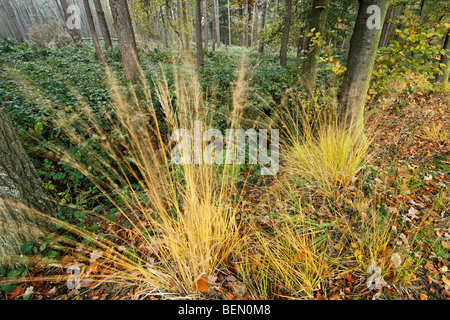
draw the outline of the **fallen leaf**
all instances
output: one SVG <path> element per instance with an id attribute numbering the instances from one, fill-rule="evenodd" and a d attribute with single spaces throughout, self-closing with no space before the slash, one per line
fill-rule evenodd
<path id="1" fill-rule="evenodd" d="M 208 286 L 206 281 L 203 276 L 202 279 L 201 277 L 197 284 L 198 290 L 203 293 L 207 291 L 208 290 Z"/>
<path id="2" fill-rule="evenodd" d="M 450 279 L 449 279 L 445 277 L 443 277 L 442 280 L 445 284 L 446 285 L 450 287 Z"/>
<path id="3" fill-rule="evenodd" d="M 428 296 L 422 293 L 420 293 L 420 300 L 428 300 Z"/>
<path id="4" fill-rule="evenodd" d="M 450 250 L 450 243 L 449 243 L 445 241 L 441 241 L 442 246 L 445 248 Z"/>
<path id="5" fill-rule="evenodd" d="M 25 288 L 23 286 L 19 286 L 15 288 L 10 294 L 10 299 L 14 299 L 19 296 L 23 294 L 25 292 Z"/>
<path id="6" fill-rule="evenodd" d="M 433 274 L 437 274 L 438 272 L 438 271 L 434 266 L 433 264 L 428 261 L 427 262 L 424 267 L 427 270 L 431 273 Z"/>

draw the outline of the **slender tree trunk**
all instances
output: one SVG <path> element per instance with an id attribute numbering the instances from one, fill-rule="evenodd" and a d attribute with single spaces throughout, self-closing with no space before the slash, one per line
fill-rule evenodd
<path id="1" fill-rule="evenodd" d="M 44 189 L 43 184 L 20 142 L 15 130 L 8 117 L 6 112 L 0 104 L 0 265 L 18 262 L 14 257 L 20 254 L 20 249 L 23 244 L 29 242 L 40 243 L 39 238 L 46 235 L 46 231 L 52 231 L 51 224 L 44 221 L 49 219 L 40 215 L 55 217 L 61 214 L 58 205 Z"/>
<path id="2" fill-rule="evenodd" d="M 258 6 L 256 2 L 254 4 L 253 16 L 254 14 L 253 20 L 254 20 L 253 24 L 253 28 L 252 37 L 253 35 L 252 46 L 256 48 L 257 48 L 258 44 L 258 19 Z"/>
<path id="3" fill-rule="evenodd" d="M 134 80 L 141 74 L 141 68 L 137 50 L 136 42 L 134 32 L 128 7 L 127 0 L 110 0 L 110 6 L 113 17 L 121 53 L 125 76 L 127 80 Z"/>
<path id="4" fill-rule="evenodd" d="M 106 19 L 102 6 L 101 1 L 99 0 L 94 0 L 94 3 L 99 23 L 101 31 L 105 44 L 106 49 L 110 48 L 112 45 L 111 38 Z"/>
<path id="5" fill-rule="evenodd" d="M 207 9 L 207 5 L 206 0 L 204 0 L 202 1 L 203 5 L 203 10 L 204 28 L 204 36 L 205 50 L 208 50 L 208 29 L 209 27 Z"/>
<path id="6" fill-rule="evenodd" d="M 448 29 L 445 39 L 443 49 L 447 52 L 441 56 L 440 63 L 445 65 L 441 67 L 440 67 L 442 74 L 440 74 L 436 77 L 437 82 L 443 83 L 448 82 L 450 71 L 450 38 L 449 40 L 450 33 L 450 29 Z"/>
<path id="7" fill-rule="evenodd" d="M 230 47 L 232 44 L 231 27 L 231 13 L 230 4 L 230 0 L 227 0 L 228 17 L 228 27 L 229 45 Z"/>
<path id="8" fill-rule="evenodd" d="M 182 6 L 182 10 L 183 30 L 185 46 L 185 49 L 188 51 L 190 48 L 190 42 L 189 31 L 187 13 L 187 8 L 186 1 L 188 0 L 182 0 L 181 4 Z"/>
<path id="9" fill-rule="evenodd" d="M 320 54 L 321 49 L 319 45 L 314 45 L 308 37 L 306 46 L 307 50 L 307 55 L 302 68 L 301 80 L 303 84 L 311 95 L 314 91 L 317 74 L 317 61 Z M 317 34 L 319 33 L 323 37 L 325 29 L 329 6 L 331 0 L 314 0 L 309 23 L 308 30 L 315 29 L 314 33 Z"/>
<path id="10" fill-rule="evenodd" d="M 81 30 L 79 29 L 69 29 L 68 27 L 68 31 L 74 42 L 76 44 L 80 43 L 82 37 L 81 34 Z M 69 4 L 68 6 L 67 0 L 59 0 L 67 22 L 71 14 L 68 10 Z"/>
<path id="11" fill-rule="evenodd" d="M 253 3 L 252 14 L 252 22 L 251 26 L 250 41 L 250 46 L 253 47 L 254 45 L 254 38 L 255 22 L 255 18 L 256 16 L 255 11 L 256 7 L 255 3 Z"/>
<path id="12" fill-rule="evenodd" d="M 167 27 L 163 10 L 163 8 L 161 5 L 160 9 L 161 23 L 162 23 L 164 39 L 165 47 L 168 48 L 169 44 L 169 37 Z"/>
<path id="13" fill-rule="evenodd" d="M 371 19 L 372 14 L 368 12 L 368 7 L 374 5 L 378 6 L 381 12 L 380 21 L 381 25 L 384 21 L 388 6 L 388 1 L 382 0 L 359 0 L 359 9 L 353 33 L 350 42 L 350 47 L 347 64 L 347 69 L 344 76 L 337 113 L 338 121 L 345 124 L 349 128 L 353 128 L 362 129 L 363 112 L 373 68 L 375 58 L 381 34 L 381 29 L 373 28 L 368 28 L 368 20 Z"/>
<path id="14" fill-rule="evenodd" d="M 204 62 L 203 52 L 202 33 L 202 22 L 201 24 L 202 16 L 202 9 L 201 11 L 202 5 L 202 0 L 195 0 L 195 27 L 196 41 L 197 61 L 198 65 L 202 65 Z"/>
<path id="15" fill-rule="evenodd" d="M 216 36 L 217 46 L 219 49 L 221 45 L 220 26 L 220 19 L 219 4 L 218 0 L 213 0 L 215 7 L 215 21 L 216 27 L 215 25 L 216 32 Z"/>
<path id="16" fill-rule="evenodd" d="M 98 60 L 104 63 L 106 62 L 102 50 L 96 30 L 91 9 L 89 2 L 89 0 L 83 0 L 83 2 L 85 9 L 88 24 L 91 35 L 97 55 Z"/>
<path id="17" fill-rule="evenodd" d="M 2 6 L 4 9 L 8 18 L 8 20 L 15 38 L 20 42 L 23 42 L 24 39 L 22 34 L 18 25 L 18 23 L 13 13 L 9 3 L 7 3 L 7 0 L 2 0 L 3 3 Z"/>
<path id="18" fill-rule="evenodd" d="M 383 25 L 382 31 L 380 39 L 379 48 L 383 47 L 387 47 L 389 43 L 390 30 L 391 28 L 392 20 L 394 16 L 394 5 L 390 4 L 387 10 L 385 21 Z"/>
<path id="19" fill-rule="evenodd" d="M 263 36 L 265 28 L 265 24 L 267 9 L 267 4 L 266 0 L 263 0 L 262 6 L 261 21 L 261 29 L 259 53 L 262 54 L 264 53 L 264 40 Z"/>
<path id="20" fill-rule="evenodd" d="M 211 24 L 211 30 L 212 28 L 211 33 L 212 43 L 212 51 L 214 52 L 216 48 L 216 35 L 215 19 L 215 8 L 214 1 L 212 5 L 213 13 L 213 20 Z"/>
<path id="21" fill-rule="evenodd" d="M 280 65 L 282 66 L 286 66 L 287 60 L 287 55 L 289 40 L 290 28 L 291 24 L 292 6 L 292 0 L 286 0 L 285 2 L 286 10 L 284 20 L 284 26 L 281 44 L 280 53 Z"/>
<path id="22" fill-rule="evenodd" d="M 244 43 L 247 49 L 249 46 L 249 4 L 248 0 L 245 0 L 245 22 L 244 39 Z"/>

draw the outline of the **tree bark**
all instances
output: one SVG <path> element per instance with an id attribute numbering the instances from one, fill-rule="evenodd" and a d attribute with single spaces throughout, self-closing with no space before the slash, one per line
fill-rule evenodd
<path id="1" fill-rule="evenodd" d="M 208 29 L 209 25 L 208 20 L 207 5 L 206 0 L 203 0 L 203 10 L 204 28 L 204 36 L 205 50 L 208 50 Z"/>
<path id="2" fill-rule="evenodd" d="M 286 66 L 287 60 L 287 54 L 289 41 L 290 27 L 291 23 L 292 7 L 292 0 L 286 0 L 285 2 L 286 10 L 284 20 L 284 26 L 281 44 L 280 53 L 280 65 L 282 66 Z"/>
<path id="3" fill-rule="evenodd" d="M 441 56 L 440 63 L 445 65 L 441 67 L 440 67 L 442 74 L 440 74 L 436 77 L 437 82 L 443 83 L 448 82 L 450 71 L 450 38 L 449 40 L 450 33 L 450 29 L 448 29 L 445 39 L 443 49 L 447 52 Z"/>
<path id="4" fill-rule="evenodd" d="M 260 29 L 261 29 L 259 53 L 262 54 L 264 53 L 264 41 L 263 36 L 265 28 L 266 15 L 267 11 L 267 4 L 266 0 L 263 0 L 262 6 L 261 21 L 261 25 Z"/>
<path id="5" fill-rule="evenodd" d="M 202 6 L 201 1 L 203 0 L 195 0 L 195 27 L 196 41 L 197 61 L 198 65 L 202 65 L 204 62 L 203 52 L 202 33 L 202 26 L 201 22 L 202 18 L 202 9 L 201 11 Z"/>
<path id="6" fill-rule="evenodd" d="M 105 48 L 107 49 L 111 47 L 112 45 L 111 38 L 106 19 L 102 6 L 101 1 L 99 0 L 94 0 L 94 4 L 96 11 L 100 27 L 105 44 Z"/>
<path id="7" fill-rule="evenodd" d="M 134 81 L 141 73 L 141 68 L 137 50 L 135 36 L 132 24 L 127 2 L 126 0 L 110 0 L 110 6 L 113 17 L 121 53 L 123 66 L 126 79 Z"/>
<path id="8" fill-rule="evenodd" d="M 74 42 L 76 44 L 80 42 L 82 37 L 81 34 L 81 30 L 79 29 L 68 29 L 68 31 Z M 68 18 L 69 20 L 70 15 L 67 11 L 69 6 L 66 0 L 59 0 L 67 22 Z"/>
<path id="9" fill-rule="evenodd" d="M 96 31 L 92 13 L 91 8 L 89 2 L 89 0 L 83 0 L 83 2 L 85 9 L 88 24 L 91 35 L 97 55 L 98 60 L 102 62 L 102 63 L 106 63 L 101 47 L 98 36 Z"/>
<path id="10" fill-rule="evenodd" d="M 183 30 L 185 46 L 185 50 L 188 51 L 190 50 L 190 44 L 189 31 L 187 13 L 187 9 L 186 0 L 182 0 L 181 4 L 182 8 L 182 12 Z"/>
<path id="11" fill-rule="evenodd" d="M 307 52 L 307 55 L 302 68 L 301 79 L 302 83 L 311 95 L 314 92 L 317 75 L 317 67 L 318 69 L 317 61 L 320 54 L 321 49 L 319 45 L 316 45 L 311 42 L 311 38 L 307 38 L 306 48 Z M 313 28 L 315 35 L 319 34 L 323 37 L 325 29 L 327 17 L 329 8 L 330 0 L 314 0 L 312 10 L 311 12 L 309 25 L 307 30 L 311 31 Z"/>
<path id="12" fill-rule="evenodd" d="M 244 43 L 247 49 L 249 46 L 249 5 L 248 0 L 245 0 L 245 22 L 244 39 Z"/>
<path id="13" fill-rule="evenodd" d="M 383 26 L 379 44 L 379 48 L 386 47 L 387 47 L 389 43 L 389 39 L 392 21 L 394 17 L 394 5 L 390 4 L 387 10 L 386 17 Z"/>
<path id="14" fill-rule="evenodd" d="M 231 1 L 227 0 L 228 17 L 228 28 L 229 42 L 229 46 L 233 45 L 232 44 L 231 27 L 231 15 L 230 2 Z"/>
<path id="15" fill-rule="evenodd" d="M 220 19 L 219 4 L 218 0 L 213 0 L 215 7 L 215 21 L 216 27 L 215 25 L 216 34 L 216 38 L 217 46 L 219 49 L 221 45 L 220 26 Z"/>
<path id="16" fill-rule="evenodd" d="M 45 235 L 46 231 L 52 231 L 51 225 L 43 215 L 55 217 L 61 214 L 59 206 L 44 189 L 43 184 L 20 142 L 15 130 L 8 117 L 6 112 L 0 104 L 0 265 L 14 263 L 14 255 L 20 255 L 20 247 L 27 242 L 40 243 L 39 238 Z"/>
<path id="17" fill-rule="evenodd" d="M 372 14 L 368 12 L 368 7 L 374 5 L 380 7 L 380 24 L 384 22 L 388 5 L 388 1 L 382 0 L 359 0 L 359 9 L 353 33 L 350 42 L 350 47 L 347 64 L 347 69 L 344 75 L 337 113 L 339 123 L 345 124 L 347 128 L 358 129 L 362 129 L 363 112 L 373 68 L 375 58 L 381 34 L 381 29 L 373 28 L 369 28 L 367 23 Z"/>
<path id="18" fill-rule="evenodd" d="M 257 48 L 258 42 L 258 20 L 258 6 L 256 2 L 252 5 L 254 5 L 253 12 L 253 17 L 252 36 L 252 47 L 253 47 Z"/>

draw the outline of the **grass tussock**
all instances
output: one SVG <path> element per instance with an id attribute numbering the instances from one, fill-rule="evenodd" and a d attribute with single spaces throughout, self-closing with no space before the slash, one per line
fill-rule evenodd
<path id="1" fill-rule="evenodd" d="M 357 136 L 351 131 L 346 128 L 336 124 L 322 123 L 320 120 L 318 125 L 307 121 L 303 121 L 303 130 L 301 136 L 295 136 L 289 140 L 286 150 L 286 160 L 290 169 L 290 174 L 304 178 L 308 183 L 309 188 L 322 195 L 329 197 L 335 197 L 345 186 L 350 186 L 358 174 L 369 160 L 369 152 L 370 142 L 365 136 L 361 135 Z"/>

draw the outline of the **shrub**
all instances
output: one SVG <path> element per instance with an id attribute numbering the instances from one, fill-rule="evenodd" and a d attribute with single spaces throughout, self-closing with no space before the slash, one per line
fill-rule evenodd
<path id="1" fill-rule="evenodd" d="M 60 22 L 54 22 L 50 24 L 36 24 L 31 27 L 28 34 L 29 38 L 33 44 L 39 47 L 50 49 L 54 49 L 70 45 L 74 42 L 71 37 L 66 30 L 64 23 Z"/>

